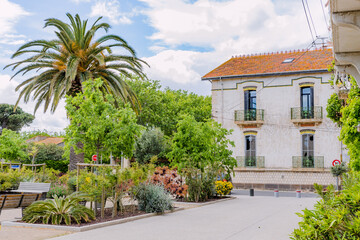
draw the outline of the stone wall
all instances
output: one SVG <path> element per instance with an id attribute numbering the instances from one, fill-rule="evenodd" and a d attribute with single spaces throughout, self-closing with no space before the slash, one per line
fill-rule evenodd
<path id="1" fill-rule="evenodd" d="M 331 184 L 336 185 L 336 179 L 332 175 L 328 169 L 309 169 L 289 170 L 285 169 L 281 170 L 271 169 L 235 169 L 235 177 L 233 177 L 233 183 L 235 188 L 243 189 L 247 189 L 252 188 L 262 190 L 272 190 L 276 189 L 288 191 L 294 191 L 298 190 L 307 191 L 313 191 L 313 184 L 316 183 L 326 186 Z"/>

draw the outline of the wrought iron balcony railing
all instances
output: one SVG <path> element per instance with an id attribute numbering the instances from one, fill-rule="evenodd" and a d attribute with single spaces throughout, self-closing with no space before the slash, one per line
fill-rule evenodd
<path id="1" fill-rule="evenodd" d="M 248 110 L 235 110 L 234 113 L 234 120 L 236 124 L 241 125 L 262 125 L 264 122 L 264 110 L 262 109 L 252 109 Z"/>
<path id="2" fill-rule="evenodd" d="M 321 106 L 316 106 L 308 108 L 300 107 L 291 108 L 291 118 L 292 122 L 297 123 L 321 123 L 323 118 L 323 110 Z"/>
<path id="3" fill-rule="evenodd" d="M 320 106 L 313 106 L 315 107 L 307 108 L 299 107 L 291 108 L 291 118 L 292 120 L 297 119 L 321 119 L 323 118 L 322 107 Z"/>
<path id="4" fill-rule="evenodd" d="M 312 156 L 308 157 L 298 156 L 293 156 L 292 159 L 292 167 L 295 168 L 324 168 L 324 157 L 322 156 Z"/>
<path id="5" fill-rule="evenodd" d="M 242 156 L 238 156 L 236 157 L 237 163 L 237 167 L 242 168 L 247 167 L 264 168 L 265 166 L 265 158 L 264 156 L 248 157 Z"/>

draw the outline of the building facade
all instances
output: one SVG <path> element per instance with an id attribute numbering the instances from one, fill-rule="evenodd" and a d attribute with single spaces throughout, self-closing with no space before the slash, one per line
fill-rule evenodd
<path id="1" fill-rule="evenodd" d="M 278 189 L 285 190 L 310 190 L 315 182 L 324 185 L 333 184 L 335 180 L 329 170 L 334 159 L 341 159 L 342 146 L 338 138 L 340 130 L 326 115 L 327 100 L 334 91 L 329 82 L 331 75 L 327 70 L 333 58 L 331 49 L 319 49 L 310 51 L 295 51 L 234 57 L 207 74 L 201 79 L 212 81 L 212 114 L 214 119 L 228 129 L 233 129 L 233 134 L 229 138 L 236 143 L 232 153 L 238 163 L 233 180 L 236 187 L 243 188 Z"/>

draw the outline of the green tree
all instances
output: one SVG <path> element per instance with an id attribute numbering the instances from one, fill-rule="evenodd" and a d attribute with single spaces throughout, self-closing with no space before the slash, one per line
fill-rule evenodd
<path id="1" fill-rule="evenodd" d="M 78 142 L 83 142 L 84 148 L 75 148 L 78 153 L 84 151 L 95 153 L 100 157 L 101 155 L 106 156 L 112 155 L 118 157 L 126 157 L 131 158 L 133 154 L 136 137 L 139 135 L 142 127 L 136 123 L 136 115 L 132 109 L 128 107 L 121 109 L 117 109 L 114 105 L 115 100 L 112 95 L 108 94 L 104 97 L 101 90 L 103 83 L 101 79 L 87 81 L 83 83 L 83 92 L 74 97 L 68 96 L 66 102 L 66 108 L 68 115 L 72 120 L 70 124 L 66 129 L 66 146 L 68 148 Z"/>
<path id="2" fill-rule="evenodd" d="M 168 88 L 161 90 L 161 86 L 159 81 L 151 80 L 142 80 L 136 77 L 127 80 L 127 82 L 131 87 L 137 96 L 142 108 L 138 116 L 138 124 L 148 127 L 156 127 L 161 129 L 166 136 L 172 136 L 177 130 L 177 124 L 183 114 L 186 114 L 194 116 L 195 120 L 201 122 L 205 122 L 206 120 L 211 118 L 211 96 L 202 96 L 182 90 L 172 90 Z"/>
<path id="3" fill-rule="evenodd" d="M 34 144 L 33 146 L 35 149 L 34 163 L 36 164 L 45 163 L 46 167 L 61 171 L 62 173 L 67 172 L 69 160 L 64 157 L 64 148 L 55 144 Z M 30 159 L 25 162 L 27 163 L 31 163 L 33 159 Z"/>
<path id="4" fill-rule="evenodd" d="M 55 33 L 57 38 L 53 40 L 40 40 L 32 41 L 23 45 L 13 54 L 13 58 L 28 54 L 32 55 L 22 60 L 5 66 L 14 69 L 20 68 L 12 77 L 34 71 L 36 74 L 19 84 L 16 89 L 20 94 L 16 106 L 22 98 L 26 103 L 31 99 L 36 99 L 35 111 L 43 104 L 45 112 L 50 107 L 51 111 L 54 112 L 60 100 L 67 95 L 73 97 L 82 92 L 83 82 L 92 78 L 101 78 L 104 83 L 100 88 L 103 93 L 111 94 L 125 102 L 129 102 L 135 108 L 138 104 L 136 97 L 127 84 L 119 74 L 130 77 L 130 74 L 134 74 L 142 78 L 146 77 L 142 71 L 143 61 L 137 57 L 134 49 L 130 47 L 126 41 L 117 35 L 105 35 L 94 41 L 95 34 L 102 29 L 107 32 L 110 27 L 108 23 L 100 23 L 101 16 L 88 28 L 88 20 L 82 21 L 78 15 L 73 16 L 67 13 L 70 24 L 54 18 L 45 19 L 45 27 L 56 27 Z M 77 155 L 71 150 L 70 157 L 70 169 L 74 169 L 77 162 L 83 162 L 83 154 Z M 122 54 L 113 53 L 114 48 L 118 48 Z M 78 142 L 75 147 L 82 148 L 82 142 Z"/>
<path id="5" fill-rule="evenodd" d="M 336 123 L 340 126 L 341 124 L 340 120 L 341 116 L 342 101 L 341 101 L 336 93 L 333 93 L 329 99 L 328 98 L 326 110 L 327 112 L 327 117 L 331 119 L 332 121 Z"/>
<path id="6" fill-rule="evenodd" d="M 178 124 L 178 128 L 172 140 L 172 150 L 168 155 L 172 165 L 178 168 L 179 171 L 186 176 L 186 181 L 189 186 L 189 194 L 191 198 L 196 201 L 203 200 L 211 196 L 213 190 L 215 178 L 222 175 L 223 173 L 230 174 L 233 169 L 237 164 L 236 161 L 232 156 L 232 151 L 228 149 L 229 145 L 234 147 L 234 143 L 226 137 L 233 131 L 222 128 L 220 124 L 212 120 L 205 122 L 197 122 L 193 116 L 186 115 Z M 201 194 L 206 193 L 205 196 Z"/>
<path id="7" fill-rule="evenodd" d="M 166 148 L 166 144 L 165 140 L 164 135 L 160 129 L 156 128 L 151 128 L 143 132 L 142 136 L 136 141 L 135 147 L 134 158 L 135 156 L 137 162 L 141 164 L 145 164 L 150 163 L 150 159 L 155 156 L 159 158 L 160 154 L 164 152 Z"/>
<path id="8" fill-rule="evenodd" d="M 25 140 L 17 133 L 13 131 L 6 129 L 4 129 L 2 134 L 0 137 L 0 158 L 7 160 L 14 161 L 22 160 L 26 160 L 28 157 L 26 150 L 27 146 Z"/>
<path id="9" fill-rule="evenodd" d="M 348 149 L 350 157 L 351 158 L 349 166 L 352 170 L 360 171 L 360 134 L 357 130 L 357 127 L 360 123 L 360 89 L 357 85 L 354 79 L 352 78 L 350 91 L 349 92 L 349 96 L 346 105 L 341 108 L 341 116 L 340 121 L 342 126 L 339 139 L 345 143 Z"/>
<path id="10" fill-rule="evenodd" d="M 1 125 L 0 134 L 4 128 L 9 129 L 13 131 L 20 131 L 23 126 L 28 126 L 31 124 L 35 117 L 32 115 L 23 111 L 19 106 L 15 110 L 15 106 L 14 105 L 6 104 L 0 104 L 0 123 Z"/>

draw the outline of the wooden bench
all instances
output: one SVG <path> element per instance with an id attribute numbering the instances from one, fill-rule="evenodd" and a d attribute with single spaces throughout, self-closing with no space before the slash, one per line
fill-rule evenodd
<path id="1" fill-rule="evenodd" d="M 46 198 L 46 194 L 50 189 L 50 183 L 40 183 L 24 182 L 20 182 L 20 184 L 17 190 L 12 190 L 12 192 L 25 193 L 38 193 L 42 194 L 41 200 Z"/>
<path id="2" fill-rule="evenodd" d="M 0 214 L 3 209 L 10 208 L 17 208 L 21 207 L 23 209 L 22 210 L 26 207 L 30 205 L 34 202 L 40 199 L 41 195 L 41 193 L 27 193 L 23 194 L 6 194 L 0 195 Z"/>

